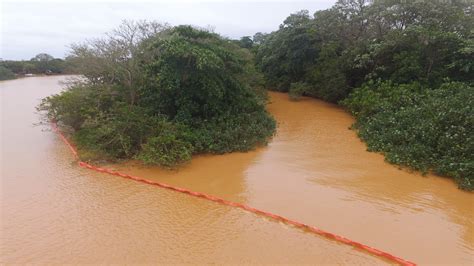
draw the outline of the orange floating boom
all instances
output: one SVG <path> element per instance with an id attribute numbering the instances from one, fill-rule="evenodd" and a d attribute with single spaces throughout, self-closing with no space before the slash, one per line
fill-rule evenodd
<path id="1" fill-rule="evenodd" d="M 315 227 L 278 215 L 260 210 L 243 204 L 230 201 L 214 196 L 199 192 L 192 191 L 187 189 L 173 186 L 167 184 L 146 179 L 122 173 L 105 168 L 101 168 L 82 161 L 80 161 L 76 148 L 70 142 L 59 129 L 56 122 L 52 121 L 51 125 L 53 129 L 60 137 L 69 148 L 76 159 L 79 160 L 79 166 L 100 172 L 121 177 L 171 190 L 192 196 L 201 198 L 225 205 L 238 208 L 263 216 L 270 218 L 277 221 L 280 221 L 325 237 L 347 245 L 349 245 L 374 255 L 402 265 L 410 266 L 417 265 L 414 263 L 409 261 L 377 249 L 346 238 L 335 234 L 330 233 Z"/>

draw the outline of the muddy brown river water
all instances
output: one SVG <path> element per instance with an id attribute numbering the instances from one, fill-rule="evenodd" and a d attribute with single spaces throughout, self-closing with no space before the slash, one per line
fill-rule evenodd
<path id="1" fill-rule="evenodd" d="M 124 179 L 94 172 L 78 167 L 68 149 L 55 134 L 44 127 L 32 126 L 39 121 L 34 109 L 40 99 L 61 90 L 60 82 L 68 77 L 36 77 L 0 82 L 1 118 L 0 263 L 159 263 L 226 264 L 230 263 L 261 264 L 289 263 L 294 264 L 382 264 L 386 262 L 361 251 L 272 220 L 240 210 Z M 155 167 L 145 167 L 133 162 L 109 166 L 120 171 L 222 197 L 294 219 L 375 247 L 420 264 L 472 265 L 474 261 L 474 194 L 458 190 L 451 180 L 435 176 L 423 176 L 400 169 L 385 162 L 382 155 L 367 152 L 365 146 L 349 128 L 354 118 L 336 106 L 312 99 L 290 102 L 285 94 L 271 93 L 271 103 L 268 107 L 279 123 L 277 133 L 269 145 L 251 152 L 212 156 L 199 156 L 178 171 L 163 170 Z"/>

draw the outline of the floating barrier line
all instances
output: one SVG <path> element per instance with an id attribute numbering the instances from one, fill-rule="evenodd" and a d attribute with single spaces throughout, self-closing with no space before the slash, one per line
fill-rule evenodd
<path id="1" fill-rule="evenodd" d="M 143 183 L 167 189 L 193 196 L 205 199 L 225 205 L 238 208 L 263 216 L 270 218 L 277 221 L 280 221 L 325 237 L 347 245 L 349 245 L 369 253 L 378 257 L 386 259 L 401 265 L 412 266 L 416 264 L 383 251 L 377 249 L 346 238 L 297 221 L 278 215 L 251 207 L 243 204 L 230 201 L 214 196 L 199 192 L 192 191 L 187 189 L 173 186 L 167 184 L 146 179 L 122 173 L 105 168 L 98 167 L 82 161 L 80 161 L 76 148 L 71 143 L 64 135 L 62 131 L 58 127 L 56 122 L 51 122 L 51 125 L 54 131 L 59 135 L 63 142 L 67 145 L 74 156 L 79 162 L 79 166 L 99 172 L 117 176 Z"/>

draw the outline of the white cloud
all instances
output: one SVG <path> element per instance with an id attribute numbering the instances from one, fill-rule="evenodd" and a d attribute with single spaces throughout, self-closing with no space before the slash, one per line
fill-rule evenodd
<path id="1" fill-rule="evenodd" d="M 205 2 L 193 0 L 163 1 L 138 1 L 103 0 L 99 3 L 88 0 L 78 2 L 50 0 L 18 0 L 14 1 L 6 0 L 1 3 L 0 11 L 1 17 L 0 48 L 0 57 L 6 59 L 28 59 L 41 52 L 45 52 L 57 57 L 64 57 L 67 53 L 69 44 L 90 38 L 97 37 L 114 28 L 124 19 L 136 20 L 144 19 L 170 23 L 171 25 L 188 24 L 200 26 L 214 26 L 216 32 L 228 37 L 237 38 L 246 35 L 252 35 L 257 32 L 269 32 L 277 29 L 279 24 L 291 13 L 303 9 L 307 9 L 311 12 L 330 7 L 336 0 L 304 1 L 299 2 L 267 0 L 253 1 L 248 0 L 234 1 L 215 0 Z"/>

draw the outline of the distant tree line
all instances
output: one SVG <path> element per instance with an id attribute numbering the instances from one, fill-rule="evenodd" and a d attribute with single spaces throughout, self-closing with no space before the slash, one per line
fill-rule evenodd
<path id="1" fill-rule="evenodd" d="M 266 86 L 270 89 L 289 93 L 292 99 L 305 95 L 344 105 L 356 116 L 358 122 L 354 125 L 362 139 L 366 141 L 370 150 L 384 152 L 388 161 L 426 172 L 430 171 L 455 178 L 462 188 L 474 189 L 474 139 L 472 133 L 474 129 L 474 91 L 473 87 L 474 73 L 474 21 L 472 1 L 408 1 L 390 0 L 378 1 L 356 0 L 339 0 L 332 8 L 311 14 L 305 10 L 292 14 L 282 22 L 278 30 L 269 34 L 258 33 L 252 38 L 245 37 L 238 41 L 242 47 L 249 47 L 256 55 L 256 64 L 264 75 Z"/>
<path id="2" fill-rule="evenodd" d="M 40 53 L 31 59 L 18 61 L 14 60 L 4 60 L 0 61 L 0 80 L 12 79 L 18 76 L 22 76 L 26 74 L 65 74 L 74 73 L 74 69 L 72 61 L 68 59 L 64 60 L 65 59 L 55 58 L 48 54 L 44 53 Z"/>

